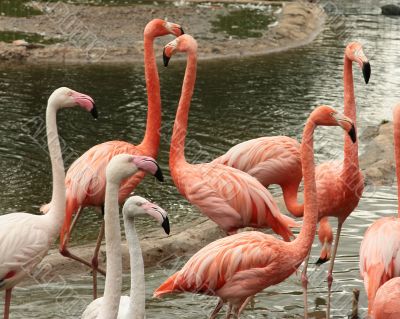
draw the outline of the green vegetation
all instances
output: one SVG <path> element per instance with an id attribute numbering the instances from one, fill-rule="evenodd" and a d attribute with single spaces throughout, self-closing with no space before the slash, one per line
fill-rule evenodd
<path id="1" fill-rule="evenodd" d="M 61 42 L 61 40 L 52 39 L 47 38 L 35 33 L 16 32 L 12 31 L 0 31 L 0 41 L 7 42 L 12 42 L 12 41 L 21 39 L 26 41 L 30 43 L 51 44 L 58 43 L 56 42 Z"/>
<path id="2" fill-rule="evenodd" d="M 41 14 L 41 11 L 35 9 L 25 4 L 29 1 L 25 0 L 0 0 L 0 14 L 3 16 L 25 17 L 34 15 L 38 15 Z"/>
<path id="3" fill-rule="evenodd" d="M 274 16 L 269 14 L 264 11 L 256 9 L 243 8 L 243 9 L 234 10 L 229 13 L 225 15 L 221 14 L 217 16 L 217 20 L 212 22 L 213 28 L 212 32 L 223 32 L 230 36 L 238 38 L 261 37 L 264 31 L 268 30 L 268 25 L 275 21 Z"/>

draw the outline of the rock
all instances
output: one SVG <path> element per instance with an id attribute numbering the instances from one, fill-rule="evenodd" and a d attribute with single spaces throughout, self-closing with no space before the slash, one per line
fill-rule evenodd
<path id="1" fill-rule="evenodd" d="M 382 13 L 384 15 L 389 15 L 396 16 L 400 15 L 400 6 L 392 4 L 388 4 L 390 5 L 385 5 L 381 7 Z"/>
<path id="2" fill-rule="evenodd" d="M 360 166 L 365 176 L 365 182 L 369 185 L 388 185 L 393 183 L 395 176 L 394 171 L 395 165 L 393 137 L 393 122 L 381 124 L 377 129 L 368 129 L 364 135 L 363 133 L 363 139 L 369 139 L 365 148 L 366 151 L 360 156 Z"/>

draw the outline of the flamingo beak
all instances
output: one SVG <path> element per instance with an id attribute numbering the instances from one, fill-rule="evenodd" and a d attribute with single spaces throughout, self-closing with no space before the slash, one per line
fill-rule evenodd
<path id="1" fill-rule="evenodd" d="M 93 104 L 93 107 L 90 112 L 94 119 L 97 119 L 98 117 L 98 112 L 95 104 Z"/>
<path id="2" fill-rule="evenodd" d="M 182 27 L 180 27 L 181 35 L 185 34 L 185 33 Z"/>
<path id="3" fill-rule="evenodd" d="M 371 67 L 369 62 L 367 61 L 368 62 L 363 62 L 362 65 L 362 71 L 364 79 L 366 84 L 368 84 L 370 78 L 371 72 Z"/>
<path id="4" fill-rule="evenodd" d="M 170 57 L 169 58 L 166 54 L 166 50 L 164 47 L 163 52 L 163 62 L 165 67 L 167 67 L 169 63 Z"/>
<path id="5" fill-rule="evenodd" d="M 167 235 L 171 234 L 170 233 L 170 226 L 168 217 L 165 217 L 163 223 L 161 225 Z"/>
<path id="6" fill-rule="evenodd" d="M 341 128 L 347 132 L 353 143 L 355 143 L 357 139 L 356 129 L 355 128 L 354 124 L 351 120 L 351 119 L 347 117 L 342 114 L 338 113 L 331 114 L 337 122 L 337 123 Z"/>
<path id="7" fill-rule="evenodd" d="M 354 124 L 353 123 L 349 132 L 348 130 L 348 135 L 349 135 L 353 143 L 355 143 L 357 141 L 356 132 Z"/>
<path id="8" fill-rule="evenodd" d="M 157 169 L 154 175 L 157 179 L 158 180 L 161 182 L 164 182 L 164 179 L 162 171 L 158 164 L 157 165 Z"/>

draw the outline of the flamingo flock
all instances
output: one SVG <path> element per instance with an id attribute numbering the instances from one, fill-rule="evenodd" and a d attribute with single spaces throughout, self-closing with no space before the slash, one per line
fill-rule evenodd
<path id="1" fill-rule="evenodd" d="M 173 55 L 181 53 L 186 54 L 186 67 L 170 144 L 169 167 L 172 180 L 181 195 L 204 215 L 220 227 L 226 235 L 202 248 L 190 258 L 182 268 L 164 281 L 154 292 L 154 297 L 160 298 L 168 294 L 189 293 L 219 297 L 215 309 L 209 309 L 209 319 L 216 319 L 225 305 L 227 319 L 238 319 L 254 296 L 268 287 L 278 285 L 294 274 L 302 267 L 301 278 L 304 302 L 303 318 L 308 318 L 308 281 L 307 272 L 311 249 L 317 232 L 322 248 L 317 264 L 328 262 L 326 318 L 331 318 L 331 296 L 334 263 L 337 255 L 341 231 L 346 220 L 359 204 L 364 188 L 364 179 L 359 167 L 356 119 L 357 114 L 353 75 L 353 62 L 359 66 L 367 85 L 371 74 L 371 67 L 360 43 L 352 42 L 345 47 L 343 80 L 344 94 L 344 115 L 328 105 L 321 105 L 313 109 L 305 123 L 301 143 L 287 136 L 268 136 L 242 142 L 209 163 L 191 164 L 185 159 L 185 141 L 188 129 L 189 111 L 196 80 L 198 44 L 192 36 L 185 34 L 181 26 L 161 19 L 153 19 L 144 27 L 144 60 L 148 107 L 146 128 L 142 142 L 137 146 L 124 141 L 110 141 L 94 146 L 77 159 L 65 173 L 58 134 L 56 116 L 60 109 L 79 106 L 97 118 L 98 114 L 93 98 L 65 87 L 58 88 L 49 97 L 46 112 L 47 139 L 52 169 L 52 197 L 49 203 L 41 207 L 42 215 L 11 213 L 0 216 L 0 289 L 5 290 L 4 319 L 9 319 L 12 289 L 27 278 L 45 257 L 59 235 L 59 250 L 62 255 L 88 266 L 92 272 L 93 300 L 82 313 L 81 319 L 146 319 L 144 264 L 139 240 L 133 221 L 142 216 L 150 216 L 159 223 L 168 236 L 170 228 L 167 212 L 159 206 L 131 193 L 148 173 L 163 182 L 163 174 L 156 160 L 160 146 L 161 112 L 160 83 L 153 44 L 155 39 L 169 34 L 177 37 L 163 47 L 163 62 L 167 67 Z M 360 271 L 368 298 L 368 318 L 383 319 L 400 319 L 400 202 L 397 216 L 381 218 L 373 223 L 366 232 L 360 248 Z M 71 252 L 69 246 L 71 235 L 85 207 L 96 207 L 102 214 L 102 220 L 92 259 L 88 261 Z M 344 161 L 331 161 L 316 165 L 314 158 L 314 132 L 318 126 L 339 126 L 344 132 Z M 119 211 L 121 205 L 130 259 L 131 273 L 130 296 L 122 296 L 122 241 Z M 398 196 L 400 201 L 400 103 L 393 109 L 394 139 Z M 286 209 L 296 218 L 303 217 L 302 224 L 282 213 L 268 187 L 274 184 L 281 186 Z M 106 244 L 106 271 L 98 267 L 98 259 L 103 236 Z M 106 276 L 104 295 L 97 299 L 97 272 Z M 336 217 L 338 222 L 335 239 L 327 217 Z M 282 238 L 262 232 L 267 227 Z M 303 192 L 303 202 L 299 201 L 299 192 Z M 291 230 L 300 228 L 297 237 Z"/>

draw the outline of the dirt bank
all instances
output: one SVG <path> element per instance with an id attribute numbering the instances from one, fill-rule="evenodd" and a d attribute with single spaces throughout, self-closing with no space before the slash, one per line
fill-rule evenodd
<path id="1" fill-rule="evenodd" d="M 253 37 L 232 36 L 224 30 L 217 30 L 214 23 L 216 19 L 229 15 L 232 9 L 223 4 L 211 2 L 207 4 L 178 6 L 171 5 L 99 6 L 72 5 L 59 2 L 47 4 L 40 2 L 32 2 L 32 6 L 41 10 L 45 14 L 27 17 L 13 17 L 1 16 L 0 21 L 0 31 L 10 31 L 35 33 L 62 42 L 55 44 L 49 44 L 42 48 L 17 47 L 9 43 L 0 42 L 0 61 L 24 61 L 30 63 L 126 63 L 142 61 L 143 46 L 142 35 L 143 29 L 147 22 L 153 18 L 166 18 L 183 26 L 186 32 L 194 36 L 199 41 L 199 59 L 209 58 L 256 55 L 283 50 L 306 44 L 312 41 L 321 30 L 325 19 L 325 14 L 319 6 L 305 1 L 282 3 L 282 9 L 273 6 L 277 20 L 257 31 L 257 35 Z M 168 37 L 156 42 L 156 52 L 161 52 L 162 46 L 172 39 Z M 277 2 L 257 1 L 266 7 Z M 233 24 L 231 28 L 242 28 Z"/>

